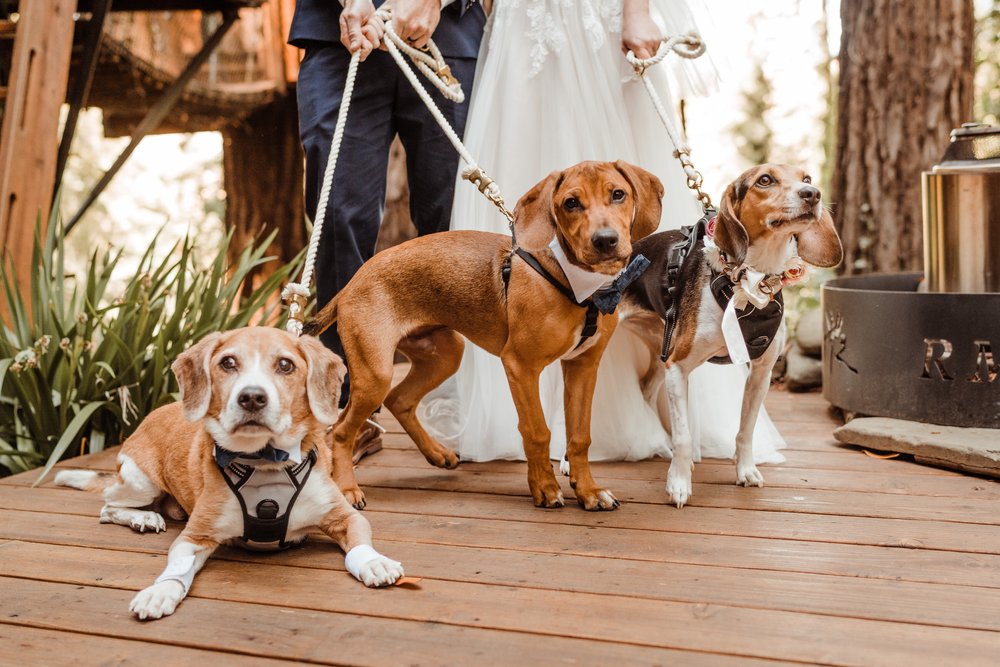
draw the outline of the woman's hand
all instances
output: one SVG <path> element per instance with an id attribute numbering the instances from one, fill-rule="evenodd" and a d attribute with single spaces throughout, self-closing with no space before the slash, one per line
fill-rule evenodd
<path id="1" fill-rule="evenodd" d="M 352 54 L 360 51 L 362 62 L 375 49 L 380 46 L 384 29 L 381 20 L 375 17 L 375 9 L 372 0 L 346 0 L 340 18 L 341 42 Z"/>
<path id="2" fill-rule="evenodd" d="M 663 35 L 660 29 L 650 16 L 648 6 L 648 0 L 625 0 L 623 11 L 622 50 L 626 54 L 630 49 L 638 59 L 646 59 L 655 55 L 663 39 Z"/>

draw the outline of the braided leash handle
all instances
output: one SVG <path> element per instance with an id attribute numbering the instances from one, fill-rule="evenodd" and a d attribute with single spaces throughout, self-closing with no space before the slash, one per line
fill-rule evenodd
<path id="1" fill-rule="evenodd" d="M 360 60 L 360 52 L 355 52 L 350 61 L 340 108 L 321 187 L 319 200 L 305 260 L 299 282 L 290 282 L 282 291 L 282 298 L 288 305 L 289 317 L 285 329 L 300 336 L 303 328 L 305 310 L 308 303 L 320 238 L 322 234 L 334 176 L 352 98 Z M 419 89 L 425 102 L 447 133 L 450 127 L 403 59 L 400 50 L 407 54 L 431 83 L 447 98 L 457 103 L 464 102 L 464 94 L 460 84 L 453 76 L 440 51 L 433 42 L 429 41 L 425 51 L 416 49 L 407 44 L 392 30 L 390 10 L 380 10 L 375 15 L 385 23 L 386 46 L 413 85 Z M 449 137 L 460 143 L 458 137 L 451 131 Z M 497 189 L 495 195 L 503 205 Z M 469 156 L 466 162 L 474 163 Z"/>
<path id="2" fill-rule="evenodd" d="M 698 32 L 693 32 L 666 37 L 661 43 L 655 55 L 646 59 L 638 59 L 631 50 L 627 52 L 626 59 L 633 67 L 637 76 L 642 82 L 675 148 L 673 155 L 680 163 L 686 177 L 688 187 L 693 190 L 706 211 L 713 207 L 710 196 L 702 190 L 703 180 L 702 174 L 695 168 L 690 158 L 691 151 L 690 147 L 675 127 L 658 93 L 652 83 L 645 75 L 648 68 L 661 62 L 672 52 L 685 59 L 695 59 L 706 53 L 706 47 Z"/>

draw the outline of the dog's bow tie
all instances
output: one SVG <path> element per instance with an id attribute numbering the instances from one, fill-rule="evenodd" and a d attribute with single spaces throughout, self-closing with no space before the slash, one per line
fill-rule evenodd
<path id="1" fill-rule="evenodd" d="M 592 295 L 591 299 L 600 313 L 605 314 L 610 314 L 614 312 L 622 297 L 624 290 L 642 274 L 650 265 L 650 260 L 640 254 L 635 257 L 610 286 L 598 290 Z"/>
<path id="2" fill-rule="evenodd" d="M 290 458 L 289 452 L 282 449 L 275 448 L 270 442 L 264 448 L 252 454 L 234 452 L 227 450 L 216 444 L 214 454 L 215 461 L 220 468 L 227 468 L 232 462 L 238 458 L 258 458 L 267 461 L 276 462 L 280 463 L 286 461 Z"/>

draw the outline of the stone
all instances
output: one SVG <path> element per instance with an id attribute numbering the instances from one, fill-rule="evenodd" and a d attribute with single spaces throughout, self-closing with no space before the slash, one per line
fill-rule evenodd
<path id="1" fill-rule="evenodd" d="M 994 477 L 1000 477 L 1000 429 L 952 427 L 879 417 L 858 417 L 834 431 L 834 437 L 840 442 L 872 449 L 910 454 L 920 463 Z"/>
<path id="2" fill-rule="evenodd" d="M 824 335 L 822 313 L 821 309 L 815 308 L 802 314 L 797 324 L 795 332 L 795 339 L 803 353 L 810 357 L 821 358 Z"/>
<path id="3" fill-rule="evenodd" d="M 797 344 L 793 344 L 789 350 L 786 359 L 786 365 L 785 378 L 788 389 L 794 392 L 803 392 L 822 387 L 822 362 L 804 354 Z"/>

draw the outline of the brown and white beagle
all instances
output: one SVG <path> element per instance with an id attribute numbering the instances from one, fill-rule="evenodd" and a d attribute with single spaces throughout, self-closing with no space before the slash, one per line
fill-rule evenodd
<path id="1" fill-rule="evenodd" d="M 367 520 L 347 502 L 331 478 L 331 455 L 322 443 L 328 426 L 336 420 L 339 391 L 346 370 L 340 358 L 312 337 L 297 338 L 276 328 L 252 327 L 208 335 L 177 358 L 172 367 L 181 387 L 182 400 L 153 411 L 121 447 L 116 474 L 77 470 L 59 472 L 55 484 L 104 493 L 101 522 L 126 525 L 139 532 L 167 530 L 158 508 L 177 520 L 189 516 L 186 525 L 170 547 L 167 566 L 156 582 L 136 595 L 129 608 L 139 619 L 153 619 L 172 614 L 189 590 L 194 577 L 217 547 L 227 543 L 257 549 L 279 548 L 300 542 L 317 527 L 343 547 L 347 569 L 369 587 L 391 585 L 404 573 L 400 564 L 378 554 L 371 546 L 371 529 Z"/>
<path id="2" fill-rule="evenodd" d="M 653 357 L 643 380 L 646 397 L 666 396 L 660 403 L 661 419 L 671 432 L 674 453 L 665 485 L 671 502 L 682 508 L 692 494 L 693 445 L 687 410 L 687 379 L 692 370 L 707 361 L 751 363 L 745 387 L 735 453 L 737 484 L 763 486 L 764 479 L 753 461 L 752 438 L 758 414 L 769 386 L 772 368 L 783 348 L 785 336 L 781 287 L 801 277 L 805 266 L 832 267 L 842 260 L 842 247 L 830 215 L 821 202 L 821 194 L 803 170 L 785 165 L 765 164 L 748 170 L 727 187 L 716 219 L 686 229 L 657 233 L 635 244 L 634 251 L 651 259 L 651 267 L 625 291 L 624 326 L 641 333 L 651 349 L 660 349 L 661 341 L 669 340 L 669 349 L 662 350 L 666 369 Z"/>
<path id="3" fill-rule="evenodd" d="M 660 219 L 663 187 L 653 174 L 625 163 L 585 162 L 549 175 L 521 198 L 515 210 L 516 251 L 508 235 L 471 231 L 452 231 L 424 236 L 384 251 L 365 263 L 346 287 L 320 311 L 307 331 L 315 334 L 336 322 L 352 380 L 349 402 L 333 432 L 335 480 L 350 501 L 360 508 L 366 504 L 351 467 L 351 447 L 358 429 L 383 401 L 431 464 L 452 469 L 459 461 L 455 453 L 432 438 L 417 421 L 416 408 L 422 398 L 457 370 L 463 355 L 463 337 L 502 359 L 511 389 L 528 464 L 528 483 L 535 505 L 558 508 L 565 504 L 549 458 L 550 434 L 539 399 L 539 375 L 546 366 L 560 359 L 564 375 L 568 458 L 572 466 L 571 481 L 578 503 L 587 510 L 612 510 L 620 505 L 613 495 L 594 481 L 588 464 L 591 406 L 599 361 L 619 318 L 613 314 L 617 299 L 597 311 L 586 304 L 597 303 L 596 289 L 620 290 L 624 276 L 635 275 L 631 244 L 655 231 Z M 390 391 L 394 352 L 398 349 L 410 359 L 411 368 L 405 379 Z"/>

